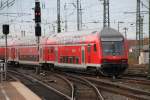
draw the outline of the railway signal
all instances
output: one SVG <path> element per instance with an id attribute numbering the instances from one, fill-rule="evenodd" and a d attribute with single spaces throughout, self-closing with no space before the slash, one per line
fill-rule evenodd
<path id="1" fill-rule="evenodd" d="M 57 32 L 60 33 L 61 31 L 61 19 L 60 18 L 61 16 L 60 11 L 61 13 L 60 4 L 60 0 L 57 0 Z"/>
<path id="2" fill-rule="evenodd" d="M 36 23 L 40 23 L 41 21 L 41 13 L 40 2 L 36 1 L 38 2 L 35 2 L 35 21 Z"/>
<path id="3" fill-rule="evenodd" d="M 40 35 L 41 37 L 41 28 L 40 24 L 36 24 L 35 29 L 35 36 L 39 37 Z"/>
<path id="4" fill-rule="evenodd" d="M 8 24 L 4 24 L 3 27 L 3 34 L 8 35 L 9 33 L 9 25 Z"/>
<path id="5" fill-rule="evenodd" d="M 3 32 L 3 33 L 5 36 L 5 66 L 4 64 L 5 72 L 5 76 L 4 77 L 6 81 L 7 68 L 7 57 L 8 59 L 7 53 L 8 55 L 7 50 L 7 36 L 9 33 L 9 25 L 8 24 L 4 24 L 2 28 Z"/>
<path id="6" fill-rule="evenodd" d="M 40 1 L 39 0 L 35 0 L 35 10 L 34 8 L 35 13 L 34 11 L 35 17 L 35 35 L 37 38 L 37 49 L 39 54 L 40 54 L 39 46 L 40 42 L 41 30 L 41 12 Z M 36 74 L 38 74 L 40 70 L 39 66 L 37 66 L 36 69 Z M 38 62 L 39 60 L 39 56 L 38 57 Z"/>

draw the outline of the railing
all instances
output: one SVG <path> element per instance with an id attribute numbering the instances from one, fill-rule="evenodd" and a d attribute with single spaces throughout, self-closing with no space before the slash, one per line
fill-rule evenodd
<path id="1" fill-rule="evenodd" d="M 6 65 L 4 61 L 0 60 L 0 83 L 1 83 L 6 80 L 6 72 L 7 74 L 6 69 Z"/>

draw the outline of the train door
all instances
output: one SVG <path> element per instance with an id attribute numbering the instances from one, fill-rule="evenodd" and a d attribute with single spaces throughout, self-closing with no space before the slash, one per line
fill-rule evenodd
<path id="1" fill-rule="evenodd" d="M 55 63 L 58 63 L 58 47 L 55 47 Z"/>
<path id="2" fill-rule="evenodd" d="M 42 62 L 43 60 L 43 51 L 42 47 L 40 47 L 39 56 L 39 61 Z"/>
<path id="3" fill-rule="evenodd" d="M 13 51 L 13 47 L 8 47 L 8 56 L 7 54 L 8 60 L 12 61 L 13 56 L 11 55 L 13 55 L 12 52 Z"/>
<path id="4" fill-rule="evenodd" d="M 19 48 L 16 48 L 16 61 L 19 61 Z"/>
<path id="5" fill-rule="evenodd" d="M 10 49 L 10 56 L 9 57 L 11 58 L 9 59 L 14 61 L 15 57 L 15 48 L 13 47 L 11 48 Z"/>
<path id="6" fill-rule="evenodd" d="M 87 47 L 87 63 L 91 63 L 91 46 L 90 43 Z"/>
<path id="7" fill-rule="evenodd" d="M 82 53 L 82 64 L 85 64 L 85 47 L 83 45 L 81 49 Z"/>
<path id="8" fill-rule="evenodd" d="M 14 49 L 14 55 L 13 59 L 15 62 L 16 56 L 16 49 L 14 47 L 13 51 Z"/>

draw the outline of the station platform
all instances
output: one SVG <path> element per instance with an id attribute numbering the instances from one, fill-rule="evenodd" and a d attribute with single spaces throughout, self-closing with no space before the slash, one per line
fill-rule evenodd
<path id="1" fill-rule="evenodd" d="M 39 97 L 24 85 L 22 83 L 18 82 L 2 82 L 4 83 L 0 83 L 0 100 L 41 100 L 40 97 Z"/>

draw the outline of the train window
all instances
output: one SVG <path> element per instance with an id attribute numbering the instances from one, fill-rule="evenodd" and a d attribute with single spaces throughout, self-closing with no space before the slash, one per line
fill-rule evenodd
<path id="1" fill-rule="evenodd" d="M 73 63 L 75 63 L 75 56 L 73 56 Z"/>
<path id="2" fill-rule="evenodd" d="M 68 56 L 66 56 L 66 63 L 68 63 Z"/>
<path id="3" fill-rule="evenodd" d="M 72 62 L 73 64 L 73 58 L 71 56 L 69 59 L 71 64 Z"/>
<path id="4" fill-rule="evenodd" d="M 77 56 L 76 58 L 76 64 L 80 63 L 79 62 L 79 58 Z"/>
<path id="5" fill-rule="evenodd" d="M 63 57 L 63 63 L 65 63 L 65 57 Z"/>
<path id="6" fill-rule="evenodd" d="M 88 52 L 91 52 L 91 47 L 92 46 L 88 45 Z"/>
<path id="7" fill-rule="evenodd" d="M 114 41 L 108 42 L 110 41 L 104 41 L 106 42 L 102 42 L 103 51 L 103 55 L 115 55 L 113 56 L 118 55 L 123 55 L 123 50 L 124 50 L 123 46 L 123 42 L 119 41 Z"/>
<path id="8" fill-rule="evenodd" d="M 51 52 L 51 48 L 47 48 L 49 49 L 47 50 L 50 55 Z"/>
<path id="9" fill-rule="evenodd" d="M 54 51 L 52 47 L 51 49 L 51 53 L 55 52 Z"/>
<path id="10" fill-rule="evenodd" d="M 61 55 L 60 59 L 60 63 L 64 62 L 63 61 L 63 57 Z"/>
<path id="11" fill-rule="evenodd" d="M 97 51 L 96 44 L 94 44 L 94 51 L 96 52 Z"/>
<path id="12" fill-rule="evenodd" d="M 51 53 L 51 49 L 49 47 L 48 52 L 49 53 Z"/>
<path id="13" fill-rule="evenodd" d="M 66 60 L 67 57 L 65 55 L 64 60 L 65 58 L 64 63 L 67 63 L 67 58 Z"/>

